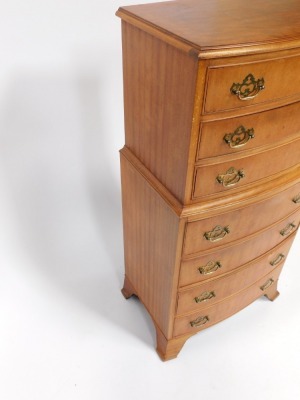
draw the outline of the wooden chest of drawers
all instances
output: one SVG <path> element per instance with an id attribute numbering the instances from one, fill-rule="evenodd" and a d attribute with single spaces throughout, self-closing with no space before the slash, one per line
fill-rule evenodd
<path id="1" fill-rule="evenodd" d="M 277 285 L 279 276 L 300 222 L 300 4 L 292 0 L 253 0 L 249 6 L 247 1 L 231 0 L 183 0 L 119 8 L 117 13 L 122 19 L 125 125 L 125 145 L 121 152 L 122 198 L 123 208 L 125 261 L 125 280 L 122 292 L 126 298 L 134 294 L 139 297 L 152 317 L 157 333 L 157 351 L 163 360 L 174 358 L 190 336 L 232 315 L 263 295 L 273 300 L 278 296 Z"/>

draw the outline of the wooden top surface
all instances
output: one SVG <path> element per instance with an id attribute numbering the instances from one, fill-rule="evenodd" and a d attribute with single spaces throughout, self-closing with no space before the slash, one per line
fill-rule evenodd
<path id="1" fill-rule="evenodd" d="M 294 42 L 294 47 L 298 47 L 300 43 L 300 0 L 179 0 L 156 3 L 122 7 L 118 10 L 117 15 L 124 19 L 129 16 L 177 39 L 199 50 L 230 49 L 237 47 L 256 46 Z"/>

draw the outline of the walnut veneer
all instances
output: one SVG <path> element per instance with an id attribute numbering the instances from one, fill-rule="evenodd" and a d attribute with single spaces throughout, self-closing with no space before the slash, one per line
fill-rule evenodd
<path id="1" fill-rule="evenodd" d="M 300 3 L 293 0 L 255 0 L 251 2 L 236 0 L 181 0 L 119 8 L 117 14 L 122 20 L 125 125 L 125 145 L 121 152 L 121 165 L 125 263 L 125 279 L 122 293 L 127 298 L 134 294 L 142 301 L 154 321 L 157 335 L 157 352 L 163 360 L 174 358 L 190 336 L 236 313 L 263 295 L 273 301 L 278 295 L 277 282 L 300 223 L 300 27 Z"/>

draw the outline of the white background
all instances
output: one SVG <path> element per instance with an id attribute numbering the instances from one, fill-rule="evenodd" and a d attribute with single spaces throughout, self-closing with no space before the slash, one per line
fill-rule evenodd
<path id="1" fill-rule="evenodd" d="M 257 400 L 266 399 L 300 399 L 300 322 L 299 301 L 300 285 L 299 260 L 300 236 L 295 243 L 285 266 L 280 283 L 281 296 L 273 303 L 262 298 L 237 315 L 195 336 L 188 341 L 176 360 L 162 363 L 155 352 L 155 334 L 150 318 L 136 299 L 124 300 L 120 292 L 123 280 L 123 257 L 118 149 L 124 145 L 120 19 L 113 16 L 119 5 L 127 5 L 130 1 L 70 0 L 2 0 L 0 18 L 0 328 L 0 400 L 101 400 L 130 399 L 134 400 L 209 399 Z"/>

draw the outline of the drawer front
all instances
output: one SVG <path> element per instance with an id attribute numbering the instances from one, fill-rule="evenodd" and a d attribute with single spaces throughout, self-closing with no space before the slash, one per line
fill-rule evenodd
<path id="1" fill-rule="evenodd" d="M 225 300 L 194 313 L 181 317 L 174 318 L 175 320 L 173 336 L 176 337 L 184 334 L 195 333 L 227 318 L 244 308 L 260 296 L 267 294 L 269 290 L 273 290 L 273 285 L 276 285 L 283 265 L 282 263 L 267 275 L 263 277 L 254 284 L 246 289 L 241 291 Z"/>
<path id="2" fill-rule="evenodd" d="M 233 153 L 237 153 L 243 151 L 266 145 L 273 144 L 289 137 L 300 135 L 300 103 L 295 103 L 287 106 L 251 115 L 211 122 L 204 122 L 201 127 L 199 144 L 198 148 L 197 159 L 201 159 L 206 158 Z"/>
<path id="3" fill-rule="evenodd" d="M 241 188 L 248 184 L 255 183 L 259 180 L 280 172 L 286 169 L 296 165 L 300 162 L 300 139 L 281 146 L 277 147 L 269 151 L 265 151 L 254 155 L 242 158 L 237 158 L 226 162 L 203 166 L 199 166 L 195 168 L 195 177 L 193 195 L 194 199 L 209 195 L 220 193 L 237 188 Z"/>
<path id="4" fill-rule="evenodd" d="M 254 260 L 231 273 L 216 279 L 210 279 L 192 288 L 179 291 L 178 296 L 178 300 L 177 315 L 187 314 L 188 313 L 195 310 L 200 310 L 206 307 L 223 300 L 228 297 L 240 291 L 253 284 L 262 277 L 266 275 L 274 269 L 278 265 L 284 262 L 294 239 L 294 235 L 290 238 L 274 248 L 266 254 Z"/>
<path id="5" fill-rule="evenodd" d="M 234 241 L 255 233 L 265 228 L 288 215 L 300 209 L 300 203 L 298 199 L 300 195 L 300 183 L 276 195 L 271 198 L 250 206 L 203 220 L 187 223 L 183 254 L 192 254 L 196 252 L 208 250 Z"/>
<path id="6" fill-rule="evenodd" d="M 300 94 L 300 77 L 299 73 L 300 67 L 300 56 L 290 56 L 292 57 L 280 58 L 274 60 L 262 61 L 245 64 L 228 65 L 211 67 L 208 68 L 205 103 L 204 108 L 204 113 L 211 113 L 239 108 L 250 107 L 259 103 L 265 103 L 279 99 L 290 98 L 288 97 Z"/>
<path id="7" fill-rule="evenodd" d="M 268 229 L 244 241 L 241 241 L 230 246 L 226 246 L 215 251 L 208 252 L 196 258 L 183 260 L 181 265 L 179 286 L 181 287 L 203 281 L 209 278 L 215 277 L 233 270 L 242 265 L 265 253 L 279 244 L 289 237 L 293 236 L 297 229 L 292 230 L 284 236 L 281 233 L 293 220 L 299 227 L 300 219 L 299 213 L 291 218 L 282 220 Z"/>

